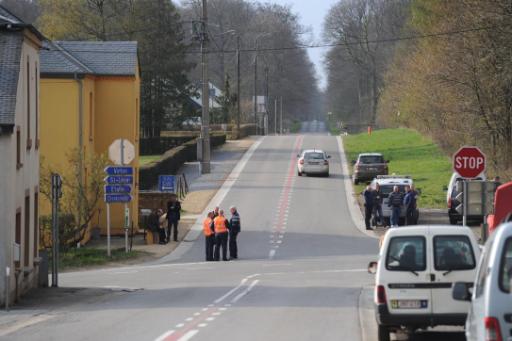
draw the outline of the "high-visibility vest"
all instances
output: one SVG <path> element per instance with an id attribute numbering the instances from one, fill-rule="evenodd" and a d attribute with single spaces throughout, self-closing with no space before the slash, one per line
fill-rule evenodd
<path id="1" fill-rule="evenodd" d="M 227 220 L 225 217 L 219 216 L 214 219 L 214 225 L 215 233 L 223 233 L 228 232 L 227 226 Z"/>
<path id="2" fill-rule="evenodd" d="M 206 218 L 203 222 L 203 231 L 205 236 L 208 237 L 212 235 L 213 233 L 212 229 L 211 228 L 211 222 L 212 222 L 211 218 Z"/>

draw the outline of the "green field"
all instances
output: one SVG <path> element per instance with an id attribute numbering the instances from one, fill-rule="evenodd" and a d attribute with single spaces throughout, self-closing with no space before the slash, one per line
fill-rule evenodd
<path id="1" fill-rule="evenodd" d="M 140 156 L 139 161 L 140 166 L 142 166 L 148 164 L 152 162 L 157 161 L 163 156 L 161 155 L 147 155 L 143 156 Z"/>
<path id="2" fill-rule="evenodd" d="M 450 159 L 429 139 L 424 137 L 414 130 L 404 129 L 384 129 L 374 131 L 371 136 L 365 133 L 343 137 L 348 161 L 356 159 L 358 154 L 364 152 L 378 152 L 383 154 L 385 159 L 389 160 L 389 174 L 411 175 L 417 188 L 421 190 L 421 197 L 418 204 L 422 207 L 435 208 L 442 208 L 446 207 L 444 187 L 448 184 L 452 171 Z M 356 192 L 362 192 L 364 185 L 356 186 Z"/>

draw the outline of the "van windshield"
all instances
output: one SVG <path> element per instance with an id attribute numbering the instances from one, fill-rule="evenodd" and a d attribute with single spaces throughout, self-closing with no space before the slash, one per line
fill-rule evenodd
<path id="1" fill-rule="evenodd" d="M 368 155 L 366 156 L 360 156 L 359 159 L 359 163 L 364 164 L 375 164 L 384 163 L 383 157 L 379 155 Z"/>
<path id="2" fill-rule="evenodd" d="M 506 242 L 504 248 L 500 266 L 500 274 L 499 278 L 501 290 L 507 293 L 511 293 L 512 277 L 512 238 L 509 238 Z"/>
<path id="3" fill-rule="evenodd" d="M 434 247 L 435 269 L 442 271 L 465 270 L 473 269 L 476 267 L 476 263 L 472 246 L 468 236 L 436 236 L 434 239 Z"/>
<path id="4" fill-rule="evenodd" d="M 391 238 L 388 249 L 386 259 L 386 269 L 393 271 L 424 271 L 426 268 L 426 263 L 425 238 L 421 236 L 406 236 L 402 237 L 395 237 Z"/>

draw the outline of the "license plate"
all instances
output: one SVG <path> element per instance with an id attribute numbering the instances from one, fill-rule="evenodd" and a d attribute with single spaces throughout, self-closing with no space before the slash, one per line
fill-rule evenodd
<path id="1" fill-rule="evenodd" d="M 320 163 L 316 162 L 310 162 L 307 164 L 312 165 L 317 165 Z"/>
<path id="2" fill-rule="evenodd" d="M 391 307 L 394 309 L 426 309 L 428 306 L 428 301 L 426 300 L 391 300 Z"/>

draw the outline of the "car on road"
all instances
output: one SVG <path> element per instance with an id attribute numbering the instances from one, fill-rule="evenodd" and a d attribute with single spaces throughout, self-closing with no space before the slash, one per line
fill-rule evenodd
<path id="1" fill-rule="evenodd" d="M 352 160 L 353 166 L 353 180 L 354 184 L 358 184 L 362 181 L 370 181 L 379 175 L 388 175 L 388 161 L 384 160 L 383 154 L 377 153 L 363 153 L 358 156 L 357 160 Z"/>
<path id="2" fill-rule="evenodd" d="M 501 225 L 490 237 L 485 244 L 478 268 L 474 285 L 464 282 L 456 283 L 453 289 L 453 297 L 458 300 L 465 301 L 470 301 L 470 307 L 466 323 L 466 337 L 468 341 L 507 341 L 512 339 L 512 222 Z"/>
<path id="3" fill-rule="evenodd" d="M 378 183 L 383 199 L 382 208 L 383 214 L 384 226 L 390 226 L 390 221 L 392 213 L 392 208 L 388 207 L 389 196 L 392 191 L 394 186 L 398 186 L 401 194 L 405 195 L 405 186 L 409 185 L 409 186 L 413 185 L 413 181 L 410 176 L 392 175 L 378 175 L 370 184 L 371 188 L 375 190 Z M 405 217 L 406 211 L 404 204 L 401 209 L 401 213 L 399 221 L 399 225 L 403 225 L 405 221 Z M 415 214 L 416 220 L 416 224 L 419 217 L 419 210 Z"/>
<path id="4" fill-rule="evenodd" d="M 455 225 L 463 220 L 462 214 L 457 211 L 457 207 L 462 203 L 457 199 L 457 195 L 461 192 L 459 190 L 461 189 L 462 183 L 461 183 L 464 179 L 454 172 L 451 177 L 447 189 L 447 201 L 448 213 L 450 224 Z M 467 217 L 468 222 L 476 223 L 478 224 L 483 222 L 483 215 L 472 215 Z M 486 180 L 484 173 L 478 177 L 471 180 Z"/>
<path id="5" fill-rule="evenodd" d="M 308 149 L 297 155 L 298 158 L 297 163 L 297 172 L 298 176 L 302 176 L 303 174 L 310 175 L 316 174 L 325 176 L 329 176 L 329 163 L 330 155 L 327 155 L 323 150 L 315 149 Z"/>
<path id="6" fill-rule="evenodd" d="M 476 273 L 476 266 L 481 252 L 475 237 L 470 228 L 439 225 L 415 226 L 391 229 L 385 234 L 379 256 L 378 262 L 371 262 L 367 270 L 371 273 L 376 273 L 375 288 L 375 311 L 378 328 L 378 341 L 389 341 L 391 332 L 405 330 L 409 332 L 430 327 L 445 325 L 464 325 L 470 304 L 452 299 L 452 287 L 455 282 L 473 283 Z"/>

